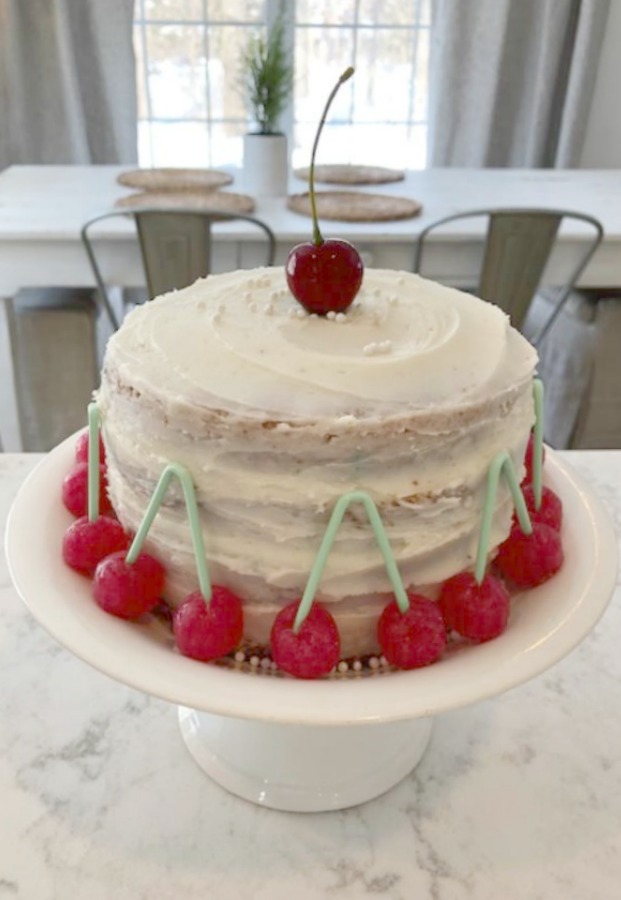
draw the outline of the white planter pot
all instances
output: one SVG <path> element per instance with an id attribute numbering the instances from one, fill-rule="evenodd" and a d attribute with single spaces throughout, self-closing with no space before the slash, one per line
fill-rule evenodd
<path id="1" fill-rule="evenodd" d="M 287 139 L 285 135 L 245 134 L 244 139 L 244 190 L 253 197 L 283 197 L 287 195 L 289 170 L 287 146 Z"/>

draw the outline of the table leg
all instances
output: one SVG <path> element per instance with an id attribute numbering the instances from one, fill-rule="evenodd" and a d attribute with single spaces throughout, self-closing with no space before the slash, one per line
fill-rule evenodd
<path id="1" fill-rule="evenodd" d="M 595 343 L 594 366 L 589 386 L 570 445 L 572 449 L 612 449 L 621 448 L 621 357 L 619 353 L 619 339 L 621 335 L 621 296 L 604 298 L 598 302 L 595 323 Z"/>
<path id="2" fill-rule="evenodd" d="M 23 451 L 22 431 L 16 396 L 10 324 L 13 314 L 13 299 L 9 297 L 0 297 L 0 435 L 1 447 L 4 451 L 17 452 Z"/>

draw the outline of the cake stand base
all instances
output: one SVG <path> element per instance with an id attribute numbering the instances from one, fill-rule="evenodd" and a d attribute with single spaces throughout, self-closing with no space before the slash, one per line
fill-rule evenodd
<path id="1" fill-rule="evenodd" d="M 423 718 L 394 722 L 345 726 L 312 726 L 274 723 L 219 716 L 179 706 L 179 721 L 182 735 L 189 752 L 202 770 L 229 792 L 260 805 L 284 811 L 313 812 L 338 810 L 357 805 L 381 795 L 398 783 L 414 768 L 423 755 L 431 735 L 432 719 Z"/>

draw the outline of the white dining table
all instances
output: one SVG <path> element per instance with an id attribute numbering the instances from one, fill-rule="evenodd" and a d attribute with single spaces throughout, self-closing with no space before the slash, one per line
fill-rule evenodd
<path id="1" fill-rule="evenodd" d="M 343 812 L 304 814 L 275 812 L 227 794 L 197 767 L 181 741 L 174 706 L 124 686 L 94 670 L 54 642 L 31 617 L 12 586 L 3 556 L 0 567 L 0 897 L 5 900 L 205 900 L 361 900 L 374 897 L 404 900 L 618 900 L 621 879 L 621 590 L 619 586 L 603 619 L 568 657 L 535 679 L 500 696 L 438 717 L 430 746 L 416 770 L 383 797 Z M 621 451 L 561 453 L 595 489 L 610 512 L 621 537 Z M 34 454 L 0 454 L 0 529 L 3 533 L 9 508 L 23 480 L 41 458 Z"/>
<path id="2" fill-rule="evenodd" d="M 605 229 L 605 240 L 579 281 L 584 288 L 621 288 L 621 170 L 450 169 L 446 168 L 407 172 L 404 181 L 355 189 L 367 192 L 412 198 L 422 203 L 422 213 L 416 217 L 397 221 L 351 223 L 331 221 L 322 223 L 325 236 L 340 236 L 356 242 L 367 265 L 412 270 L 415 238 L 424 226 L 446 215 L 486 207 L 524 207 L 570 209 L 597 217 Z M 106 166 L 12 166 L 0 173 L 0 298 L 14 295 L 19 288 L 42 286 L 91 286 L 94 282 L 79 236 L 81 226 L 92 217 L 112 210 L 117 199 L 132 192 L 117 183 L 117 176 L 127 168 Z M 424 260 L 425 274 L 456 284 L 471 284 L 478 265 L 483 232 L 482 223 L 455 222 L 435 237 Z M 123 220 L 103 224 L 97 232 L 104 273 L 111 283 L 125 286 L 142 285 L 143 279 L 131 225 Z M 311 236 L 310 219 L 287 209 L 284 197 L 257 198 L 255 214 L 271 226 L 277 237 L 277 263 L 283 263 L 292 245 Z M 254 231 L 242 222 L 222 224 L 216 236 L 222 266 L 253 263 L 252 255 L 243 260 L 243 245 L 252 243 Z M 556 270 L 567 273 L 576 246 L 585 240 L 585 228 L 575 224 L 562 229 L 559 253 L 552 262 L 551 278 Z M 291 176 L 290 193 L 304 192 L 308 184 Z M 243 173 L 237 172 L 230 190 L 243 192 Z M 335 189 L 335 185 L 317 185 L 322 189 Z M 227 255 L 233 244 L 236 256 Z"/>

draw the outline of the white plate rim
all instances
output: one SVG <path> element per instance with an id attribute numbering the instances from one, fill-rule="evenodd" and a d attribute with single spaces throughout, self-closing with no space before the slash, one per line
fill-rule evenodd
<path id="1" fill-rule="evenodd" d="M 563 658 L 590 632 L 604 612 L 613 593 L 617 572 L 617 540 L 610 517 L 591 487 L 558 455 L 547 449 L 546 481 L 562 497 L 565 508 L 563 535 L 566 563 L 553 580 L 516 599 L 509 627 L 503 636 L 484 645 L 467 647 L 428 668 L 406 672 L 386 672 L 372 677 L 307 681 L 242 672 L 184 658 L 162 643 L 159 626 L 123 622 L 101 611 L 90 597 L 90 582 L 64 565 L 60 556 L 62 535 L 72 520 L 60 501 L 61 480 L 72 464 L 76 436 L 71 436 L 43 458 L 22 484 L 8 517 L 5 545 L 10 573 L 17 591 L 35 619 L 58 642 L 88 664 L 124 684 L 170 702 L 221 715 L 283 723 L 315 725 L 346 725 L 403 720 L 442 713 L 499 694 L 536 676 Z"/>

